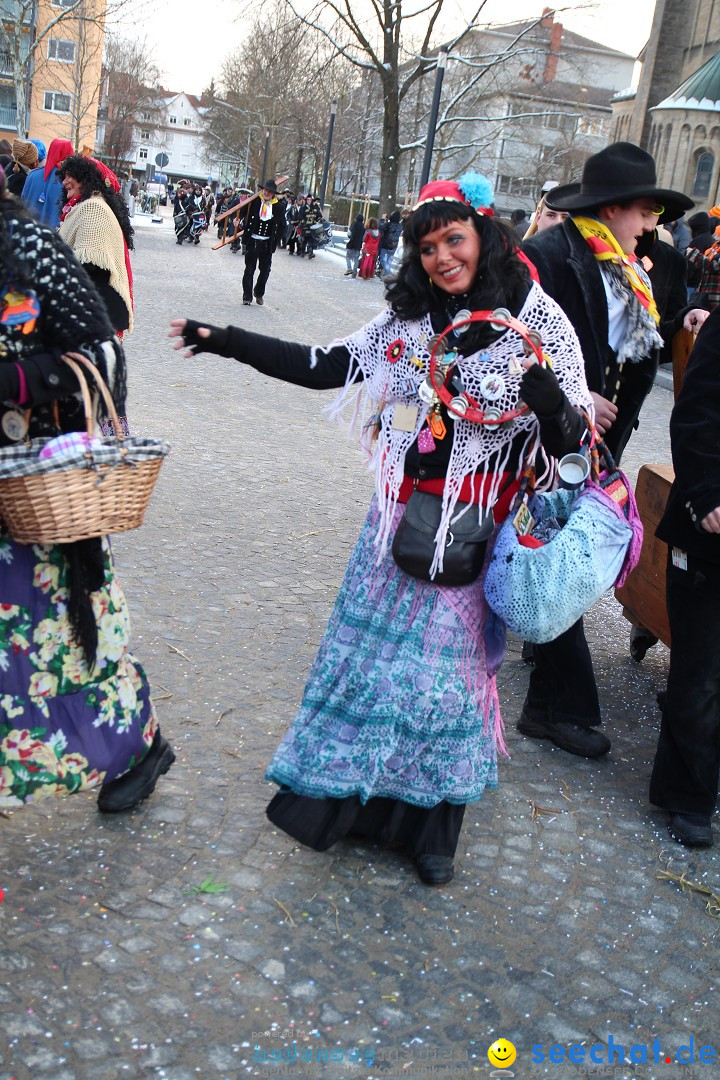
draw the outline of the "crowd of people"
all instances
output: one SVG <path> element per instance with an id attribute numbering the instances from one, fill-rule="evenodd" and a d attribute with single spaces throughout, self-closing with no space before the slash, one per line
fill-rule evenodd
<path id="1" fill-rule="evenodd" d="M 187 358 L 210 352 L 247 364 L 263 375 L 310 389 L 339 391 L 331 415 L 349 417 L 375 469 L 375 491 L 294 721 L 268 768 L 267 779 L 279 787 L 266 812 L 277 828 L 320 852 L 347 835 L 404 847 L 429 886 L 450 882 L 465 809 L 496 783 L 504 736 L 496 684 L 505 639 L 485 600 L 483 580 L 496 529 L 515 513 L 530 446 L 555 461 L 600 434 L 619 463 L 653 383 L 660 350 L 679 328 L 701 333 L 670 425 L 676 480 L 658 535 L 668 542 L 668 605 L 674 645 L 650 796 L 668 815 L 670 834 L 687 846 L 709 846 L 720 771 L 720 684 L 713 653 L 720 557 L 720 464 L 715 441 L 719 316 L 704 289 L 687 287 L 687 260 L 671 243 L 693 203 L 683 193 L 658 187 L 652 156 L 630 143 L 615 143 L 586 161 L 581 182 L 547 188 L 531 221 L 496 217 L 491 182 L 477 174 L 426 184 L 413 207 L 367 220 L 359 213 L 348 230 L 345 273 L 352 277 L 383 276 L 387 307 L 365 326 L 329 346 L 292 342 L 183 317 L 171 323 L 172 344 Z M 15 804 L 54 792 L 98 787 L 101 812 L 128 809 L 149 795 L 175 756 L 159 732 L 143 671 L 128 649 L 127 618 L 107 539 L 28 549 L 0 531 L 0 663 L 8 689 L 0 706 L 0 802 Z M 58 139 L 49 148 L 22 140 L 5 162 L 0 200 L 0 256 L 8 283 L 25 298 L 23 319 L 0 318 L 0 443 L 82 427 L 72 374 L 62 366 L 61 353 L 79 350 L 103 373 L 121 410 L 127 389 L 122 334 L 133 328 L 132 227 L 113 171 Z M 257 192 L 227 189 L 218 195 L 189 181 L 179 185 L 173 206 L 178 243 L 193 240 L 234 207 L 231 248 L 244 249 L 243 304 L 262 304 L 276 248 L 314 258 L 313 232 L 323 217 L 316 199 L 283 191 L 266 177 Z M 609 753 L 583 619 L 553 641 L 533 647 L 528 693 L 517 726 L 520 733 L 590 759 Z M 408 564 L 398 541 L 420 502 L 433 521 L 427 555 Z M 463 516 L 480 560 L 456 579 L 441 576 Z M 694 217 L 688 225 L 708 228 L 686 247 L 714 262 L 711 222 Z M 517 325 L 543 343 L 538 356 L 518 346 Z M 439 337 L 446 337 L 439 383 L 430 361 Z M 479 311 L 496 312 L 496 321 L 467 322 Z M 5 171 L 27 205 L 9 193 Z"/>

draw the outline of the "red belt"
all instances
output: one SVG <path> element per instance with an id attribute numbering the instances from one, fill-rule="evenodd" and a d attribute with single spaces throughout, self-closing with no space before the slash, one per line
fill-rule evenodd
<path id="1" fill-rule="evenodd" d="M 501 475 L 500 486 L 501 493 L 493 507 L 493 513 L 496 523 L 501 523 L 508 515 L 512 501 L 519 488 L 519 480 L 506 471 Z M 442 496 L 445 484 L 445 478 L 419 480 L 406 474 L 401 484 L 398 499 L 402 503 L 407 503 L 414 489 Z M 476 477 L 474 484 L 472 478 L 466 477 L 461 485 L 459 500 L 468 503 L 484 503 L 488 491 L 496 478 L 496 474 L 489 474 L 483 483 L 479 483 Z"/>

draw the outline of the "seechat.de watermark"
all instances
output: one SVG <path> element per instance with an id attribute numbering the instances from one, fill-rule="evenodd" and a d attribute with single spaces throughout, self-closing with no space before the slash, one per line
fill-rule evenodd
<path id="1" fill-rule="evenodd" d="M 271 1047 L 266 1050 L 260 1043 L 253 1046 L 253 1063 L 275 1064 L 296 1062 L 305 1063 L 320 1062 L 324 1063 L 331 1062 L 359 1065 L 370 1066 L 374 1063 L 375 1055 L 374 1047 L 367 1047 L 346 1049 L 332 1048 L 327 1048 L 323 1046 L 301 1045 L 293 1042 L 288 1045 Z"/>
<path id="2" fill-rule="evenodd" d="M 548 1046 L 537 1044 L 531 1047 L 531 1060 L 536 1063 L 612 1065 L 619 1064 L 665 1063 L 696 1064 L 711 1064 L 717 1062 L 717 1052 L 713 1046 L 705 1045 L 696 1047 L 694 1037 L 690 1037 L 687 1043 L 674 1050 L 663 1049 L 660 1039 L 656 1038 L 649 1044 L 633 1044 L 628 1046 L 617 1041 L 610 1034 L 607 1045 L 599 1043 L 588 1046 L 577 1044 L 565 1046 L 556 1043 Z"/>

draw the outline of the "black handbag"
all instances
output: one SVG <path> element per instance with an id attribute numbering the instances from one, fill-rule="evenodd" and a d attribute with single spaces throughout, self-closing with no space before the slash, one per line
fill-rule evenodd
<path id="1" fill-rule="evenodd" d="M 494 531 L 493 511 L 489 511 L 478 521 L 478 509 L 474 504 L 458 520 L 454 520 L 468 504 L 458 501 L 455 514 L 448 531 L 442 569 L 431 578 L 430 570 L 435 554 L 435 538 L 442 514 L 442 496 L 415 490 L 406 504 L 405 512 L 397 528 L 392 545 L 392 556 L 398 567 L 411 576 L 438 585 L 455 587 L 468 584 L 477 579 L 482 569 L 487 543 Z"/>

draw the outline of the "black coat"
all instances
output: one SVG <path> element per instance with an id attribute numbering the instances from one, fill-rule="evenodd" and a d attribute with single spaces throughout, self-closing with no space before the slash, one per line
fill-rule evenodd
<path id="1" fill-rule="evenodd" d="M 358 214 L 349 231 L 349 236 L 346 248 L 349 250 L 361 250 L 365 232 L 365 228 L 364 219 L 362 214 Z"/>
<path id="2" fill-rule="evenodd" d="M 396 250 L 403 228 L 402 223 L 390 220 L 388 221 L 381 221 L 378 226 L 381 239 L 380 248 L 387 250 Z"/>
<path id="3" fill-rule="evenodd" d="M 608 343 L 609 325 L 607 299 L 600 269 L 593 253 L 569 217 L 561 224 L 544 230 L 523 243 L 522 249 L 537 269 L 542 287 L 563 309 L 578 335 L 585 363 L 585 372 L 589 389 L 604 396 L 606 388 L 606 369 L 614 364 L 614 355 Z M 618 460 L 634 428 L 642 403 L 652 387 L 658 364 L 657 351 L 637 362 L 625 364 L 617 400 L 618 416 L 605 438 L 609 448 Z"/>
<path id="4" fill-rule="evenodd" d="M 265 223 L 261 224 L 260 214 L 261 200 L 259 196 L 249 203 L 244 221 L 244 231 L 245 243 L 249 242 L 254 233 L 263 233 Z M 285 229 L 285 215 L 279 199 L 272 199 L 272 217 L 269 234 L 273 253 L 278 245 L 277 244 Z"/>
<path id="5" fill-rule="evenodd" d="M 720 308 L 716 308 L 701 328 L 687 366 L 683 384 L 671 416 L 670 424 L 671 446 L 675 477 L 664 515 L 657 529 L 659 538 L 700 558 L 715 563 L 720 563 L 720 536 L 700 529 L 699 524 L 708 513 L 720 506 L 720 374 L 718 359 L 720 352 Z"/>

